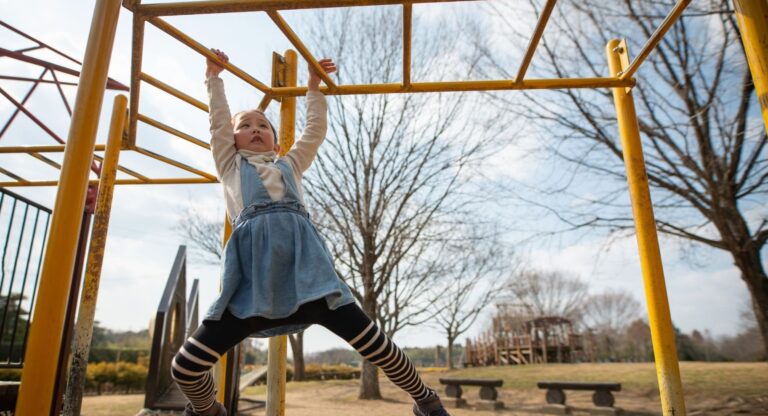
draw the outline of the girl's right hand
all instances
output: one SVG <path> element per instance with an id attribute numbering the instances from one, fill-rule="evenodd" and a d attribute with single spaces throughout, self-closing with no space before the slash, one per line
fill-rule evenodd
<path id="1" fill-rule="evenodd" d="M 207 60 L 206 77 L 208 78 L 219 75 L 223 71 L 224 67 L 216 61 L 209 58 Z M 223 51 L 216 49 L 210 49 L 218 58 L 222 63 L 227 63 L 229 58 Z"/>

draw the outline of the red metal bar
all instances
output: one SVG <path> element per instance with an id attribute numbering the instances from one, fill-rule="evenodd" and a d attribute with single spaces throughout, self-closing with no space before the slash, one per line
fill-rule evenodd
<path id="1" fill-rule="evenodd" d="M 26 115 L 46 132 L 55 140 L 62 144 L 65 144 L 65 141 L 38 119 L 30 112 L 8 94 L 4 89 L 0 88 L 0 93 L 4 96 Z M 98 174 L 100 170 L 95 162 L 92 162 L 91 169 L 94 173 Z"/>
<path id="2" fill-rule="evenodd" d="M 3 48 L 0 47 L 0 56 L 6 56 L 17 60 L 36 65 L 53 70 L 56 70 L 70 75 L 79 77 L 81 72 L 63 66 L 25 55 L 21 53 Z M 106 88 L 114 90 L 129 91 L 130 88 L 108 77 Z"/>
<path id="3" fill-rule="evenodd" d="M 39 82 L 44 76 L 48 71 L 46 67 L 36 81 L 33 81 L 33 85 L 22 100 L 20 105 L 23 106 L 31 96 L 34 91 L 39 84 Z M 18 106 L 0 131 L 0 140 L 4 134 L 18 114 L 20 110 Z"/>
<path id="4" fill-rule="evenodd" d="M 19 30 L 0 20 L 0 25 L 1 25 L 21 36 L 26 38 L 38 44 L 38 48 L 40 47 L 44 47 L 77 64 L 82 66 L 82 63 L 60 51 L 52 47 L 29 35 Z"/>
<path id="5" fill-rule="evenodd" d="M 64 104 L 71 118 L 72 113 L 71 108 L 65 95 L 62 89 L 58 79 L 55 74 L 55 71 L 52 71 L 52 75 L 55 81 L 56 81 L 56 85 Z"/>
<path id="6" fill-rule="evenodd" d="M 45 79 L 38 80 L 34 79 L 36 78 L 21 77 L 4 75 L 0 75 L 0 79 L 16 81 L 21 81 L 34 82 L 36 81 L 42 83 L 47 83 L 51 84 L 56 83 L 56 81 L 50 80 L 43 80 Z M 58 83 L 62 85 L 77 86 L 78 84 L 73 82 L 59 81 Z"/>
<path id="7" fill-rule="evenodd" d="M 7 93 L 4 89 L 0 88 L 0 93 L 4 96 L 34 122 L 50 135 L 55 140 L 60 143 L 64 145 L 65 141 L 59 137 L 56 133 L 51 130 L 43 123 L 38 119 L 11 96 Z"/>

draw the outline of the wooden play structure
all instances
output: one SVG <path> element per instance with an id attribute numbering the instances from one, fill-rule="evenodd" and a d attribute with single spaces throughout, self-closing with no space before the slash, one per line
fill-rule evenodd
<path id="1" fill-rule="evenodd" d="M 338 85 L 321 70 L 325 95 L 385 94 L 466 91 L 595 88 L 612 89 L 633 210 L 653 342 L 663 414 L 680 416 L 686 413 L 662 265 L 632 90 L 638 81 L 633 76 L 672 25 L 677 21 L 691 0 L 679 0 L 632 61 L 625 42 L 613 39 L 606 46 L 609 73 L 597 78 L 530 79 L 525 76 L 557 0 L 544 0 L 539 18 L 514 79 L 437 82 L 411 79 L 411 36 L 413 5 L 453 1 L 445 0 L 207 0 L 141 4 L 141 0 L 123 0 L 124 5 L 132 14 L 133 40 L 130 100 L 121 95 L 115 100 L 107 144 L 95 146 L 110 60 L 122 0 L 96 0 L 92 21 L 66 145 L 1 147 L 2 152 L 35 155 L 45 152 L 64 152 L 59 177 L 46 180 L 25 180 L 23 172 L 5 172 L 0 187 L 57 186 L 57 194 L 39 278 L 39 287 L 29 335 L 16 412 L 20 416 L 55 415 L 64 388 L 57 380 L 57 371 L 68 347 L 63 334 L 71 292 L 77 292 L 68 276 L 73 276 L 88 184 L 99 185 L 99 190 L 77 324 L 76 348 L 87 347 L 91 333 L 110 213 L 112 191 L 115 185 L 131 185 L 216 183 L 216 176 L 174 159 L 177 155 L 162 155 L 143 148 L 137 135 L 137 123 L 147 124 L 207 150 L 210 144 L 139 112 L 141 85 L 149 84 L 205 112 L 208 106 L 142 70 L 144 30 L 148 23 L 204 57 L 216 59 L 208 47 L 190 38 L 163 18 L 167 16 L 220 13 L 266 12 L 298 52 L 290 51 L 273 60 L 273 85 L 263 84 L 232 63 L 224 65 L 226 70 L 263 93 L 260 108 L 280 102 L 280 147 L 287 150 L 293 142 L 297 96 L 306 95 L 307 88 L 296 86 L 297 54 L 316 66 L 316 59 L 279 13 L 284 10 L 401 5 L 403 22 L 402 81 L 383 84 Z M 764 122 L 768 119 L 768 43 L 768 6 L 763 0 L 734 0 L 735 10 L 760 103 Z M 504 357 L 507 362 L 573 360 L 578 354 L 577 346 L 550 350 L 549 341 L 557 338 L 557 345 L 570 345 L 569 323 L 557 317 L 537 317 L 518 327 L 530 337 L 528 355 L 513 344 Z M 286 336 L 270 339 L 267 405 L 266 416 L 285 416 Z M 184 171 L 185 177 L 156 177 L 117 165 L 121 151 L 153 159 Z M 231 351 L 221 359 L 218 383 L 219 400 L 233 410 L 237 379 Z M 102 161 L 97 179 L 89 174 L 95 157 Z M 117 169 L 132 177 L 116 178 Z M 231 231 L 225 227 L 224 242 Z M 536 352 L 537 338 L 543 342 Z"/>
<path id="2" fill-rule="evenodd" d="M 572 323 L 569 319 L 559 316 L 538 316 L 532 313 L 530 306 L 519 304 L 499 304 L 490 328 L 475 339 L 467 339 L 464 351 L 464 366 L 475 366 L 518 365 L 557 363 L 571 363 L 589 360 L 584 347 L 583 336 L 575 331 Z"/>

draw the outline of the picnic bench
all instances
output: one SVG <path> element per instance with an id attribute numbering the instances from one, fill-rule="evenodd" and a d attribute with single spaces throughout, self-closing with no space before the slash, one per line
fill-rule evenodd
<path id="1" fill-rule="evenodd" d="M 480 390 L 479 395 L 481 400 L 477 403 L 476 407 L 480 410 L 497 410 L 504 407 L 504 403 L 497 400 L 498 396 L 498 392 L 495 388 L 503 386 L 503 380 L 499 379 L 470 379 L 448 378 L 439 378 L 441 384 L 446 385 L 445 392 L 446 397 L 442 398 L 443 404 L 453 407 L 465 407 L 467 404 L 466 400 L 461 397 L 463 392 L 461 386 L 479 386 Z"/>
<path id="2" fill-rule="evenodd" d="M 621 390 L 621 383 L 599 382 L 585 382 L 563 381 L 544 381 L 536 383 L 539 389 L 547 389 L 546 396 L 547 403 L 565 405 L 566 397 L 564 390 L 579 390 L 594 391 L 592 398 L 594 405 L 598 407 L 614 407 L 615 399 L 611 392 Z"/>

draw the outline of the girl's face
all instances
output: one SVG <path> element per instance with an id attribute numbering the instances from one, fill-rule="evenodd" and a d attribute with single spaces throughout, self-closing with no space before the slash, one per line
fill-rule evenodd
<path id="1" fill-rule="evenodd" d="M 234 125 L 235 147 L 239 150 L 248 150 L 258 152 L 279 151 L 279 147 L 276 142 L 272 128 L 268 120 L 262 113 L 254 111 L 245 111 L 236 115 Z"/>

